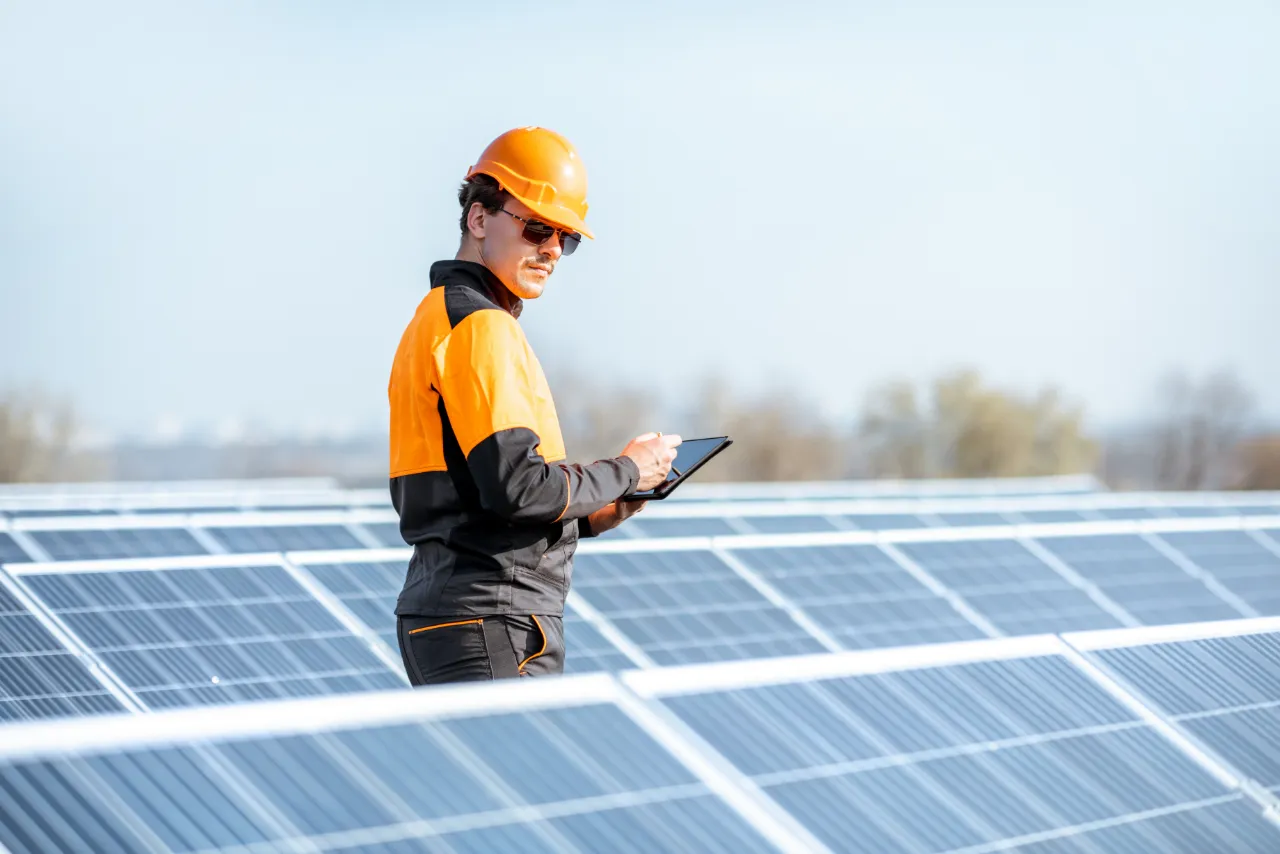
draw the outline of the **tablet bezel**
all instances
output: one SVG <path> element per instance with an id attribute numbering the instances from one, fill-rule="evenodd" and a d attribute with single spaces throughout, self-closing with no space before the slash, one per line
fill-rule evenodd
<path id="1" fill-rule="evenodd" d="M 690 468 L 682 471 L 680 475 L 674 480 L 665 481 L 651 493 L 633 493 L 622 496 L 620 500 L 629 501 L 639 501 L 662 500 L 671 495 L 678 486 L 695 473 L 704 465 L 728 447 L 733 444 L 733 440 L 727 436 L 709 436 L 693 438 L 687 441 L 704 441 L 708 439 L 719 439 L 723 441 Z M 679 459 L 677 446 L 677 461 Z"/>

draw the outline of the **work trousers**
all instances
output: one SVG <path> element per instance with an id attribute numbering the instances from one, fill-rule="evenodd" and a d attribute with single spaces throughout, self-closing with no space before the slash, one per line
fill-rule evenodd
<path id="1" fill-rule="evenodd" d="M 556 616 L 427 617 L 403 616 L 397 618 L 399 643 L 408 678 L 414 686 L 456 682 L 486 681 L 505 678 L 559 674 L 563 672 L 565 655 L 562 617 Z"/>

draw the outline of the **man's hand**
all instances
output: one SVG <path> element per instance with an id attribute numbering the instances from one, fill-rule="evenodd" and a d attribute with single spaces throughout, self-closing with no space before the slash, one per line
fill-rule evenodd
<path id="1" fill-rule="evenodd" d="M 648 433 L 637 437 L 631 441 L 621 455 L 632 458 L 639 469 L 640 477 L 637 491 L 647 491 L 656 487 L 666 481 L 673 462 L 677 455 L 676 449 L 682 442 L 680 435 L 663 435 L 656 433 Z"/>
<path id="2" fill-rule="evenodd" d="M 642 510 L 648 501 L 624 501 L 620 499 L 589 515 L 588 520 L 592 534 L 597 536 L 616 527 L 624 521 Z"/>

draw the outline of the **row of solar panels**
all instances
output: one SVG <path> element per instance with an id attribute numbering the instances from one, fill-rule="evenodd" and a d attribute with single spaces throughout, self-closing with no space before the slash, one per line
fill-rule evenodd
<path id="1" fill-rule="evenodd" d="M 323 478 L 286 479 L 51 484 L 0 484 L 0 516 L 54 515 L 96 512 L 219 512 L 245 510 L 347 509 L 365 507 L 385 507 L 390 500 L 386 489 L 341 490 L 333 479 Z M 671 497 L 673 502 L 788 500 L 801 499 L 873 499 L 1061 495 L 1093 493 L 1101 488 L 1093 476 L 962 480 L 844 481 L 782 483 L 688 484 Z"/>
<path id="2" fill-rule="evenodd" d="M 0 841 L 9 851 L 178 852 L 322 851 L 361 854 L 448 852 L 920 852 L 1158 852 L 1270 854 L 1280 849 L 1280 618 L 987 641 L 648 671 L 280 703 L 228 709 L 215 716 L 194 712 L 29 724 L 0 729 Z"/>
<path id="3" fill-rule="evenodd" d="M 577 557 L 565 621 L 569 672 L 639 668 L 996 637 L 1280 614 L 1280 516 L 1223 519 L 1104 522 L 1022 528 L 914 531 L 583 544 Z M 0 578 L 0 715 L 7 719 L 155 709 L 404 687 L 392 616 L 409 552 L 397 550 L 6 564 Z"/>
<path id="4" fill-rule="evenodd" d="M 1247 515 L 1280 515 L 1280 493 L 1192 495 L 1156 504 L 1145 498 L 1111 496 L 1008 501 L 915 502 L 899 513 L 879 504 L 832 502 L 800 502 L 732 508 L 722 505 L 654 507 L 604 536 L 609 539 L 636 539 L 930 528 L 969 527 L 1109 520 L 1187 518 Z M 0 561 L 42 561 L 392 547 L 404 546 L 394 510 L 363 510 L 322 512 L 71 516 L 0 520 Z"/>

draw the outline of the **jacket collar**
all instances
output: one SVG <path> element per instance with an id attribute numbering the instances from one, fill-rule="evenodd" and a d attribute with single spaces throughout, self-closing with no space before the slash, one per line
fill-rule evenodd
<path id="1" fill-rule="evenodd" d="M 522 300 L 514 295 L 487 267 L 482 264 L 470 261 L 454 260 L 443 260 L 432 264 L 429 274 L 430 283 L 432 289 L 446 285 L 459 285 L 470 288 L 480 293 L 514 317 L 519 318 L 523 306 Z"/>

